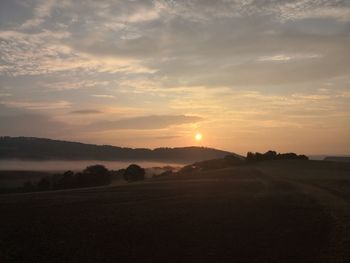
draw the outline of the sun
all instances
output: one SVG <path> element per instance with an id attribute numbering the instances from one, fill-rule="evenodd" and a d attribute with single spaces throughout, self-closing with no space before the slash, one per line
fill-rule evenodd
<path id="1" fill-rule="evenodd" d="M 196 133 L 195 136 L 195 140 L 197 141 L 201 141 L 202 139 L 202 134 L 200 133 Z"/>

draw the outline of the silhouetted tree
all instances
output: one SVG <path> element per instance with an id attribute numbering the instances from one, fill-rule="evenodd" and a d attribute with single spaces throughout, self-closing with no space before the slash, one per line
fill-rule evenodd
<path id="1" fill-rule="evenodd" d="M 300 160 L 309 160 L 309 157 L 305 155 L 300 155 L 298 156 Z"/>
<path id="2" fill-rule="evenodd" d="M 80 172 L 79 172 L 75 174 L 75 183 L 77 187 L 82 187 L 87 186 L 87 185 L 84 173 Z"/>
<path id="3" fill-rule="evenodd" d="M 50 178 L 46 176 L 46 177 L 41 178 L 37 185 L 38 189 L 41 190 L 49 190 L 51 186 L 50 179 Z"/>
<path id="4" fill-rule="evenodd" d="M 23 191 L 27 192 L 34 191 L 35 189 L 35 184 L 34 184 L 30 181 L 28 181 L 24 183 L 23 186 Z"/>
<path id="5" fill-rule="evenodd" d="M 105 175 L 109 173 L 108 169 L 105 166 L 97 164 L 98 165 L 94 165 L 88 166 L 84 169 L 83 173 L 87 174 L 100 175 Z"/>
<path id="6" fill-rule="evenodd" d="M 89 186 L 102 185 L 109 184 L 111 181 L 111 176 L 109 171 L 105 166 L 101 165 L 93 165 L 85 168 L 83 172 L 84 179 L 83 180 L 85 184 Z"/>
<path id="7" fill-rule="evenodd" d="M 70 171 L 63 172 L 65 173 L 58 175 L 55 176 L 56 180 L 54 182 L 54 186 L 52 186 L 56 189 L 64 189 L 77 187 L 76 180 L 74 172 Z"/>
<path id="8" fill-rule="evenodd" d="M 276 159 L 277 154 L 276 151 L 272 151 L 271 150 L 267 151 L 267 152 L 263 154 L 263 159 L 266 160 L 272 160 Z"/>
<path id="9" fill-rule="evenodd" d="M 281 153 L 277 154 L 275 151 L 271 151 L 271 150 L 263 154 L 256 152 L 257 153 L 248 152 L 247 154 L 246 161 L 249 162 L 253 162 L 271 160 L 306 160 L 310 159 L 306 156 L 304 155 L 298 155 L 294 153 Z"/>
<path id="10" fill-rule="evenodd" d="M 248 162 L 252 162 L 255 161 L 255 154 L 251 152 L 248 152 L 246 157 L 246 161 Z"/>
<path id="11" fill-rule="evenodd" d="M 144 180 L 145 176 L 145 169 L 144 169 L 139 166 L 135 164 L 130 164 L 126 169 L 124 173 L 124 179 L 130 182 L 131 181 L 133 181 Z"/>
<path id="12" fill-rule="evenodd" d="M 112 178 L 113 179 L 119 180 L 124 178 L 125 169 L 121 169 L 117 170 L 114 170 L 110 171 Z"/>
<path id="13" fill-rule="evenodd" d="M 75 173 L 71 171 L 67 171 L 62 174 L 55 174 L 50 176 L 46 176 L 40 179 L 40 181 L 36 184 L 29 182 L 24 183 L 22 191 L 35 191 L 57 189 L 63 189 L 85 187 L 105 185 L 111 183 L 112 175 L 110 171 L 102 165 L 93 165 L 85 168 L 83 172 Z"/>

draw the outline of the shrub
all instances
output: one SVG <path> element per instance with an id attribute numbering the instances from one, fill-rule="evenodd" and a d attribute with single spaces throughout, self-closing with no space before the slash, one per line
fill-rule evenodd
<path id="1" fill-rule="evenodd" d="M 86 167 L 82 174 L 82 180 L 84 185 L 91 186 L 103 185 L 108 184 L 111 182 L 111 175 L 109 171 L 105 166 L 101 165 L 94 165 Z"/>
<path id="2" fill-rule="evenodd" d="M 133 181 L 144 180 L 145 176 L 145 169 L 144 169 L 139 166 L 135 164 L 130 164 L 126 169 L 124 173 L 124 179 L 130 182 Z"/>
<path id="3" fill-rule="evenodd" d="M 49 190 L 51 186 L 50 178 L 47 176 L 45 177 L 44 177 L 38 182 L 37 186 L 39 190 Z"/>

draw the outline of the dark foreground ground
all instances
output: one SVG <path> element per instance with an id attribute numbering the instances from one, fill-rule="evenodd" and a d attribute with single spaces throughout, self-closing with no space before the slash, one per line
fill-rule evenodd
<path id="1" fill-rule="evenodd" d="M 0 196 L 0 262 L 150 262 L 350 262 L 350 165 L 323 162 L 281 161 L 250 166 L 232 168 L 166 178 L 145 182 L 111 187 Z"/>

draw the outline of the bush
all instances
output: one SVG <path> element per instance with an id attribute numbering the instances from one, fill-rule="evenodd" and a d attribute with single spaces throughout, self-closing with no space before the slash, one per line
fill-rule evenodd
<path id="1" fill-rule="evenodd" d="M 62 174 L 55 174 L 51 176 L 47 176 L 40 179 L 40 181 L 36 184 L 29 182 L 25 182 L 23 186 L 22 191 L 28 192 L 33 191 L 47 190 L 60 189 L 79 188 L 84 187 L 98 186 L 110 184 L 112 180 L 112 175 L 110 171 L 102 165 L 93 165 L 85 168 L 83 172 L 75 173 L 71 171 L 67 171 Z"/>
<path id="2" fill-rule="evenodd" d="M 52 186 L 56 189 L 63 189 L 72 188 L 76 187 L 75 176 L 74 172 L 73 172 L 69 170 L 69 171 L 64 172 L 61 176 L 61 174 L 55 176 L 54 186 Z"/>
<path id="3" fill-rule="evenodd" d="M 25 192 L 29 192 L 34 191 L 36 186 L 30 181 L 28 181 L 24 183 L 23 187 L 23 191 Z"/>
<path id="4" fill-rule="evenodd" d="M 133 181 L 135 181 L 144 180 L 145 176 L 145 169 L 144 169 L 139 166 L 135 164 L 130 164 L 126 169 L 124 173 L 124 179 L 130 182 Z"/>
<path id="5" fill-rule="evenodd" d="M 93 166 L 88 166 L 83 172 L 79 178 L 80 183 L 85 186 L 94 186 L 105 185 L 111 183 L 111 175 L 109 171 L 105 166 L 101 165 L 91 165 Z"/>
<path id="6" fill-rule="evenodd" d="M 49 190 L 51 186 L 50 178 L 46 176 L 47 177 L 44 177 L 38 182 L 37 187 L 39 190 Z"/>

